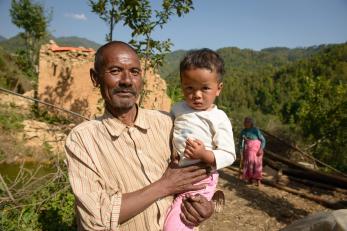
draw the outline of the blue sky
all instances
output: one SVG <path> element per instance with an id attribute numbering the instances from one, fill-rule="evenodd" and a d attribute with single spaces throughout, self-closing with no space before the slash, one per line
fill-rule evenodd
<path id="1" fill-rule="evenodd" d="M 155 31 L 154 38 L 163 40 L 169 38 L 174 43 L 173 50 L 182 49 L 189 49 L 207 47 L 213 49 L 232 46 L 257 50 L 269 47 L 305 47 L 315 45 L 331 43 L 342 43 L 347 41 L 347 0 L 194 0 L 194 10 L 181 18 L 175 17 L 161 30 Z M 53 17 L 48 30 L 55 36 L 75 36 L 84 37 L 93 41 L 103 44 L 107 28 L 106 24 L 95 14 L 91 12 L 86 0 L 39 0 L 48 9 L 53 8 Z M 11 22 L 9 11 L 11 0 L 0 0 L 0 35 L 10 38 L 20 31 Z M 120 24 L 115 27 L 114 35 L 117 40 L 130 41 L 130 31 Z M 152 2 L 158 4 L 158 0 Z"/>

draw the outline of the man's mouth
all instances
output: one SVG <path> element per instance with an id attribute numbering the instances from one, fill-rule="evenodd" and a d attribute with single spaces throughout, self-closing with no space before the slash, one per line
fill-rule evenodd
<path id="1" fill-rule="evenodd" d="M 115 89 L 111 92 L 115 95 L 124 96 L 128 97 L 129 96 L 136 96 L 136 92 L 134 90 L 130 89 Z"/>

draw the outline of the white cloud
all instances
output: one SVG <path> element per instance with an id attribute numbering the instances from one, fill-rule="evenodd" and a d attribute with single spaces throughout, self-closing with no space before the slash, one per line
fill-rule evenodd
<path id="1" fill-rule="evenodd" d="M 77 20 L 87 20 L 87 18 L 84 13 L 79 14 L 77 13 L 67 13 L 66 12 L 65 17 L 70 18 Z"/>

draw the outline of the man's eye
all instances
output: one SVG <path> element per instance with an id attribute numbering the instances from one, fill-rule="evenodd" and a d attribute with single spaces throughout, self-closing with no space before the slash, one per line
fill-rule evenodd
<path id="1" fill-rule="evenodd" d="M 133 76 L 137 76 L 141 74 L 141 71 L 137 69 L 133 69 L 132 68 L 131 73 Z"/>
<path id="2" fill-rule="evenodd" d="M 112 69 L 108 72 L 112 75 L 118 75 L 120 73 L 120 69 Z"/>

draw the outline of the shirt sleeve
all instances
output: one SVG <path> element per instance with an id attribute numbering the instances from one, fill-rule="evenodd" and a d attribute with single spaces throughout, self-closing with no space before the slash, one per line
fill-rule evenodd
<path id="1" fill-rule="evenodd" d="M 121 193 L 116 189 L 112 189 L 106 186 L 106 184 L 99 174 L 91 157 L 86 150 L 78 134 L 72 132 L 68 137 L 65 144 L 65 150 L 67 158 L 68 173 L 71 186 L 76 199 L 76 208 L 79 221 L 78 222 L 83 230 L 118 230 L 118 224 L 121 202 Z"/>
<path id="2" fill-rule="evenodd" d="M 265 138 L 261 132 L 260 129 L 257 129 L 257 134 L 258 138 L 261 142 L 261 149 L 264 149 L 266 144 L 266 142 Z"/>
<path id="3" fill-rule="evenodd" d="M 228 166 L 232 164 L 235 160 L 236 156 L 235 147 L 232 128 L 231 122 L 224 112 L 222 116 L 218 116 L 218 121 L 219 122 L 214 125 L 214 130 L 215 134 L 213 138 L 213 141 L 216 146 L 213 150 L 216 162 L 216 169 L 220 169 Z"/>

